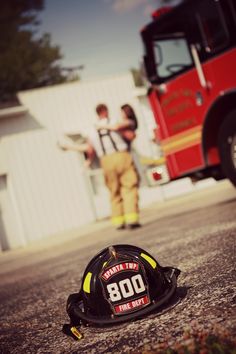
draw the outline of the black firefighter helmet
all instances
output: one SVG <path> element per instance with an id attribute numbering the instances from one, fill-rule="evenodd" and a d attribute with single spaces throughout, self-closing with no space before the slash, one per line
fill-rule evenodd
<path id="1" fill-rule="evenodd" d="M 129 245 L 115 245 L 104 249 L 95 256 L 89 263 L 86 268 L 83 276 L 81 289 L 79 293 L 71 294 L 67 301 L 67 312 L 71 320 L 71 324 L 75 326 L 82 324 L 99 325 L 109 325 L 124 322 L 133 319 L 142 317 L 155 310 L 169 300 L 175 292 L 177 285 L 177 278 L 180 273 L 178 269 L 170 267 L 163 267 L 147 252 L 140 248 Z"/>

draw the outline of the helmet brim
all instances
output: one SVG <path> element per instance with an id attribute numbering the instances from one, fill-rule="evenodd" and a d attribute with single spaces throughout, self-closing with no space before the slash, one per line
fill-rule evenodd
<path id="1" fill-rule="evenodd" d="M 82 291 L 76 294 L 71 295 L 68 300 L 67 307 L 67 312 L 73 323 L 77 322 L 78 324 L 82 322 L 82 323 L 92 325 L 103 325 L 103 326 L 122 323 L 130 320 L 134 320 L 140 318 L 149 314 L 157 310 L 163 305 L 168 302 L 175 292 L 177 287 L 177 280 L 178 274 L 173 268 L 173 272 L 169 280 L 170 280 L 169 286 L 166 292 L 161 299 L 157 301 L 153 300 L 151 304 L 140 310 L 126 315 L 119 316 L 103 317 L 101 316 L 97 317 L 83 311 L 83 302 Z"/>

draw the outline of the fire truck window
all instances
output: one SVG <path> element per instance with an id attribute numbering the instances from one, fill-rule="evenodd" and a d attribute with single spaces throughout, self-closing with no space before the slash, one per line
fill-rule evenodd
<path id="1" fill-rule="evenodd" d="M 203 43 L 205 50 L 209 53 L 213 53 L 223 48 L 228 45 L 229 39 L 229 35 L 226 22 L 225 23 L 224 15 L 222 11 L 220 3 L 215 1 L 207 1 L 199 10 L 196 15 L 197 20 L 198 24 L 201 34 Z"/>
<path id="2" fill-rule="evenodd" d="M 158 77 L 162 79 L 166 79 L 172 76 L 189 68 L 192 64 L 192 59 L 189 50 L 187 42 L 184 38 L 175 38 L 173 39 L 158 40 L 154 42 L 154 49 L 155 61 L 157 68 L 158 73 Z"/>

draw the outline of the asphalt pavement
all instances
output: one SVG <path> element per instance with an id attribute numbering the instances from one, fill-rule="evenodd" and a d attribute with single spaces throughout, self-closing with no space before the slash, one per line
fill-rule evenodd
<path id="1" fill-rule="evenodd" d="M 184 339 L 184 335 L 189 328 L 200 328 L 210 333 L 217 328 L 217 332 L 226 331 L 232 339 L 236 337 L 236 201 L 236 191 L 226 180 L 214 186 L 180 197 L 155 204 L 142 211 L 142 228 L 132 231 L 114 231 L 106 221 L 51 237 L 51 239 L 39 242 L 22 249 L 6 252 L 0 256 L 0 354 L 33 353 L 145 353 L 151 350 L 158 352 L 161 343 L 167 342 L 169 346 Z M 161 312 L 142 319 L 119 326 L 105 329 L 88 327 L 81 329 L 85 338 L 77 342 L 61 333 L 62 324 L 68 321 L 65 306 L 68 295 L 79 290 L 84 269 L 91 258 L 99 251 L 108 245 L 121 243 L 136 245 L 151 253 L 162 266 L 172 265 L 182 270 L 178 282 L 178 289 L 168 308 L 163 308 Z"/>

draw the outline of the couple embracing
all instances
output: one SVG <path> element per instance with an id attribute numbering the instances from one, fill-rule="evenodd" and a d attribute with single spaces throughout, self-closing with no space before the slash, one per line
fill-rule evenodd
<path id="1" fill-rule="evenodd" d="M 106 184 L 110 192 L 111 207 L 112 215 L 112 223 L 119 231 L 126 228 L 131 230 L 140 227 L 139 220 L 138 195 L 138 189 L 139 179 L 130 150 L 132 141 L 135 137 L 135 132 L 138 125 L 135 114 L 131 106 L 126 104 L 121 107 L 121 119 L 118 121 L 110 120 L 108 108 L 105 104 L 100 104 L 96 107 L 96 111 L 98 118 L 97 123 L 88 136 L 87 143 L 80 147 L 74 147 L 73 150 L 80 151 L 85 151 L 88 158 L 88 166 L 96 154 L 99 159 L 104 175 Z M 72 149 L 72 148 L 64 146 L 64 149 Z"/>

